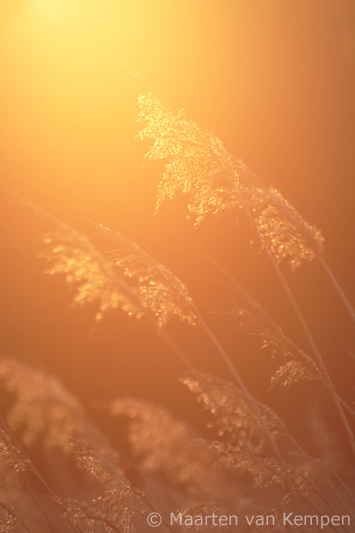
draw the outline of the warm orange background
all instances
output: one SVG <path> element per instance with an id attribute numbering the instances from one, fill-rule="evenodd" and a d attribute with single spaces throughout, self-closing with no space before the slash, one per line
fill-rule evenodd
<path id="1" fill-rule="evenodd" d="M 97 221 L 124 233 L 165 264 L 188 285 L 191 294 L 235 362 L 253 393 L 273 405 L 296 433 L 315 409 L 321 392 L 306 383 L 290 391 L 267 392 L 270 364 L 263 354 L 251 359 L 259 343 L 233 331 L 233 323 L 209 313 L 226 305 L 215 282 L 222 277 L 205 257 L 212 256 L 237 276 L 301 346 L 308 348 L 267 260 L 248 244 L 253 237 L 247 228 L 236 226 L 233 216 L 207 221 L 196 230 L 185 218 L 187 200 L 182 197 L 164 205 L 154 218 L 155 190 L 164 166 L 146 163 L 143 158 L 147 145 L 137 141 L 137 95 L 152 88 L 165 95 L 176 109 L 182 107 L 200 125 L 213 130 L 225 142 L 226 147 L 274 184 L 308 221 L 322 229 L 326 239 L 325 256 L 351 301 L 355 301 L 354 269 L 355 75 L 355 14 L 350 1 L 220 0 L 209 1 L 165 0 L 1 0 L 0 9 L 0 152 L 2 189 L 1 212 L 1 349 L 34 361 L 56 373 L 74 393 L 87 400 L 130 394 L 155 399 L 182 414 L 190 397 L 176 381 L 184 368 L 147 326 L 119 313 L 108 316 L 92 335 L 94 309 L 70 309 L 71 294 L 61 279 L 48 279 L 43 273 L 44 264 L 35 258 L 42 232 L 50 228 L 9 195 L 11 190 L 47 208 L 50 212 L 97 238 L 81 217 Z M 355 352 L 351 323 L 317 264 L 306 264 L 294 275 L 284 269 L 337 384 L 349 401 L 354 401 L 353 378 L 355 367 L 346 349 Z M 229 377 L 206 340 L 180 324 L 170 326 L 200 369 Z M 140 72 L 148 81 L 132 76 L 129 69 Z M 308 439 L 306 432 L 298 437 Z"/>

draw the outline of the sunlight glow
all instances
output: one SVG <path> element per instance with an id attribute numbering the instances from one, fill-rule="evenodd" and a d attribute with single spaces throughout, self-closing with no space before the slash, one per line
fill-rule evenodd
<path id="1" fill-rule="evenodd" d="M 33 12 L 35 16 L 44 17 L 51 19 L 56 19 L 62 15 L 63 9 L 63 3 L 59 0 L 34 0 L 32 6 Z"/>
<path id="2" fill-rule="evenodd" d="M 182 10 L 177 2 L 158 1 L 159 18 L 149 2 L 141 0 L 4 0 L 0 2 L 0 45 L 3 41 L 2 80 L 6 81 L 0 88 L 0 111 L 6 125 L 0 132 L 0 154 L 10 169 L 14 165 L 25 186 L 43 188 L 59 202 L 71 201 L 78 210 L 82 201 L 85 209 L 97 205 L 97 197 L 101 195 L 102 177 L 111 191 L 132 190 L 132 212 L 139 201 L 144 209 L 154 209 L 154 199 L 149 206 L 142 191 L 138 197 L 132 189 L 132 183 L 136 183 L 139 191 L 150 183 L 142 180 L 137 169 L 141 167 L 142 159 L 137 163 L 126 154 L 135 150 L 137 95 L 150 87 L 150 82 L 131 76 L 132 71 L 141 72 L 158 87 L 162 87 L 171 74 L 185 68 L 184 77 L 177 76 L 174 91 L 181 92 L 177 102 L 183 103 L 190 78 L 193 84 L 208 66 L 200 66 L 200 57 L 206 57 L 211 37 L 205 26 L 201 26 L 201 39 L 196 40 L 195 20 L 199 20 L 199 9 L 186 6 Z M 209 14 L 211 23 L 219 17 L 221 25 L 225 23 L 217 8 Z M 248 55 L 243 48 L 237 58 L 238 64 L 248 63 Z M 181 39 L 180 27 L 185 24 L 189 40 Z M 184 67 L 193 47 L 192 67 Z M 250 85 L 243 87 L 244 95 L 249 94 L 253 79 L 251 75 Z M 160 24 L 161 16 L 170 24 Z M 29 168 L 33 169 L 33 177 L 29 178 Z M 198 98 L 203 100 L 203 90 Z"/>

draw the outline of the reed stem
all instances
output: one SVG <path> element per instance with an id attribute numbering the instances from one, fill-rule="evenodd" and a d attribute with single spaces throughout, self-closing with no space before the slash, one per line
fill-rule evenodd
<path id="1" fill-rule="evenodd" d="M 351 318 L 355 324 L 355 313 L 352 307 L 345 294 L 341 288 L 335 277 L 326 263 L 320 254 L 317 254 L 317 257 L 322 266 L 329 277 L 337 292 L 340 298 L 345 306 L 351 317 Z"/>
<path id="2" fill-rule="evenodd" d="M 321 355 L 310 331 L 307 325 L 292 293 L 276 261 L 263 236 L 259 230 L 248 208 L 245 205 L 244 207 L 253 226 L 256 230 L 259 236 L 271 262 L 284 289 L 298 319 L 314 354 L 317 362 L 323 375 L 326 384 L 332 397 L 349 439 L 354 456 L 355 456 L 355 439 L 340 402 L 332 382 Z"/>

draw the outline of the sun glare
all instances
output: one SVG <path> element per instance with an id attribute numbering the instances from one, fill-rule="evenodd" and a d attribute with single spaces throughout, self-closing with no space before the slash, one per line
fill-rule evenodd
<path id="1" fill-rule="evenodd" d="M 63 11 L 63 7 L 62 3 L 58 0 L 33 0 L 33 12 L 36 16 L 49 18 L 50 19 L 55 19 L 61 16 Z"/>

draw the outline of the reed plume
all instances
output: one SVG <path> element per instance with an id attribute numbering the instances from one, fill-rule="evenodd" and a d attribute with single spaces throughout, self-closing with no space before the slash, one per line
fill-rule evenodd
<path id="1" fill-rule="evenodd" d="M 158 189 L 156 210 L 166 198 L 172 198 L 177 191 L 189 194 L 190 201 L 188 207 L 190 215 L 195 217 L 195 223 L 199 224 L 208 214 L 216 215 L 226 210 L 232 210 L 238 213 L 246 208 L 252 212 L 256 224 L 278 262 L 286 258 L 293 268 L 298 267 L 303 260 L 312 260 L 317 254 L 321 253 L 324 240 L 319 230 L 307 223 L 276 189 L 270 186 L 265 180 L 258 177 L 254 171 L 237 158 L 227 152 L 221 140 L 212 133 L 199 127 L 193 121 L 186 118 L 183 109 L 176 113 L 161 99 L 150 94 L 139 96 L 139 119 L 147 123 L 138 135 L 140 139 L 154 139 L 154 144 L 145 155 L 149 159 L 167 159 L 166 168 Z"/>
<path id="2" fill-rule="evenodd" d="M 31 533 L 31 532 L 21 518 L 17 515 L 15 510 L 10 506 L 0 502 L 0 532 L 5 533 Z"/>
<path id="3" fill-rule="evenodd" d="M 81 501 L 66 497 L 58 496 L 46 483 L 12 436 L 3 428 L 0 432 L 0 461 L 3 476 L 7 470 L 17 476 L 29 473 L 37 477 L 51 497 L 51 501 L 59 506 L 62 512 L 58 519 L 65 518 L 76 532 L 81 532 L 80 523 L 88 525 L 98 524 L 107 527 L 106 531 L 128 532 L 133 530 L 134 524 L 139 517 L 152 511 L 143 493 L 134 488 L 125 477 L 120 456 L 110 445 L 103 435 L 88 419 L 84 410 L 76 399 L 66 391 L 59 381 L 43 372 L 31 368 L 12 357 L 3 356 L 0 362 L 1 386 L 13 397 L 5 418 L 12 430 L 20 436 L 25 447 L 31 450 L 34 445 L 48 456 L 49 464 L 60 465 L 55 484 L 61 492 L 66 491 L 74 479 L 78 487 L 78 473 L 82 473 L 81 488 Z M 18 480 L 10 491 L 7 483 L 7 497 L 14 491 L 14 500 L 13 505 L 17 504 L 20 484 Z M 22 502 L 26 502 L 27 495 L 21 493 Z M 23 490 L 30 486 L 26 480 Z M 92 492 L 97 495 L 92 498 Z M 3 529 L 9 532 L 13 529 Z"/>
<path id="4" fill-rule="evenodd" d="M 64 516 L 73 524 L 81 523 L 90 526 L 101 526 L 99 531 L 125 533 L 134 531 L 136 523 L 142 515 L 147 515 L 152 510 L 144 493 L 131 485 L 129 481 L 125 478 L 121 469 L 107 454 L 102 454 L 101 450 L 92 448 L 77 440 L 72 448 L 79 468 L 98 484 L 100 491 L 98 496 L 88 501 L 69 499 L 57 499 L 65 508 Z"/>
<path id="5" fill-rule="evenodd" d="M 158 188 L 157 209 L 165 198 L 172 198 L 177 190 L 190 194 L 192 200 L 188 207 L 190 213 L 195 215 L 197 224 L 208 214 L 217 214 L 224 210 L 244 211 L 252 227 L 259 236 L 261 248 L 265 249 L 286 293 L 312 349 L 315 359 L 332 397 L 355 456 L 355 439 L 319 350 L 277 263 L 286 258 L 294 270 L 304 259 L 311 260 L 318 256 L 325 265 L 321 257 L 324 238 L 319 230 L 307 223 L 276 189 L 260 178 L 240 160 L 230 155 L 225 149 L 222 142 L 211 133 L 200 128 L 192 121 L 185 118 L 183 110 L 175 113 L 159 98 L 150 93 L 139 97 L 140 114 L 139 119 L 145 121 L 146 125 L 137 136 L 141 139 L 149 138 L 155 141 L 145 156 L 150 159 L 168 159 L 165 172 Z M 299 376 L 303 373 L 300 365 L 294 363 L 287 366 L 285 370 L 292 371 Z M 338 285 L 338 291 L 348 309 L 352 310 Z M 233 368 L 226 356 L 220 352 L 233 373 Z"/>
<path id="6" fill-rule="evenodd" d="M 124 282 L 115 275 L 112 264 L 101 254 L 96 250 L 88 238 L 58 220 L 58 230 L 47 233 L 42 241 L 47 245 L 46 250 L 39 253 L 37 257 L 44 258 L 53 264 L 45 270 L 47 274 L 64 274 L 67 282 L 76 286 L 76 292 L 73 302 L 80 305 L 99 300 L 99 309 L 95 317 L 97 321 L 101 320 L 105 312 L 113 309 L 120 308 L 129 314 L 140 318 L 144 312 L 141 306 Z"/>
<path id="7" fill-rule="evenodd" d="M 6 420 L 11 431 L 20 432 L 21 439 L 25 446 L 32 446 L 39 438 L 47 450 L 55 447 L 59 447 L 66 453 L 70 453 L 71 440 L 75 434 L 84 433 L 84 413 L 78 401 L 64 389 L 58 379 L 43 372 L 34 369 L 10 356 L 1 356 L 0 361 L 0 384 L 9 393 L 14 394 L 14 400 L 7 413 Z"/>
<path id="8" fill-rule="evenodd" d="M 156 329 L 182 359 L 187 360 L 163 328 L 175 316 L 189 325 L 198 326 L 207 333 L 218 351 L 228 363 L 236 378 L 237 386 L 193 370 L 183 381 L 212 415 L 211 428 L 215 433 L 215 439 L 201 438 L 184 423 L 177 422 L 164 410 L 148 404 L 119 399 L 111 405 L 112 414 L 129 418 L 129 439 L 132 455 L 146 483 L 148 494 L 152 495 L 151 486 L 164 486 L 178 493 L 169 500 L 186 511 L 196 506 L 228 504 L 233 509 L 231 494 L 235 494 L 241 478 L 248 490 L 271 490 L 274 508 L 285 509 L 292 503 L 308 510 L 312 506 L 319 511 L 328 509 L 333 496 L 346 509 L 350 505 L 344 501 L 342 490 L 327 481 L 315 462 L 303 452 L 288 433 L 283 423 L 271 409 L 251 397 L 218 341 L 209 329 L 191 299 L 185 286 L 165 267 L 123 236 L 100 225 L 94 225 L 112 241 L 114 251 L 104 254 L 98 251 L 88 238 L 50 215 L 57 228 L 44 237 L 45 250 L 38 255 L 50 261 L 49 274 L 64 274 L 68 283 L 75 285 L 75 302 L 82 304 L 98 300 L 100 308 L 95 320 L 100 320 L 105 312 L 118 307 L 138 318 L 145 314 Z M 83 500 L 71 498 L 57 498 L 71 526 L 81 524 L 104 531 L 129 532 L 153 506 L 145 495 L 134 489 L 122 471 L 120 457 L 102 442 L 92 437 L 93 432 L 83 413 L 72 405 L 71 410 L 77 418 L 80 431 L 71 431 L 68 450 L 76 465 L 100 489 L 94 498 Z M 300 377 L 300 371 L 309 371 L 314 379 L 323 379 L 314 361 L 295 346 L 249 296 L 240 288 L 234 291 L 234 298 L 246 307 L 246 312 L 237 316 L 262 337 L 273 350 L 286 352 L 292 362 L 303 366 L 283 369 L 283 383 Z M 255 502 L 244 501 L 243 505 L 259 508 Z M 237 504 L 242 506 L 243 499 L 241 495 Z M 45 425 L 50 427 L 50 417 Z"/>
<path id="9" fill-rule="evenodd" d="M 282 328 L 275 323 L 270 316 L 262 307 L 248 292 L 242 285 L 221 266 L 214 262 L 227 278 L 229 283 L 222 282 L 222 285 L 229 297 L 233 306 L 231 310 L 222 312 L 230 315 L 236 320 L 238 327 L 241 331 L 250 335 L 257 336 L 262 340 L 261 350 L 265 350 L 270 349 L 272 358 L 287 359 L 286 363 L 281 363 L 275 374 L 271 379 L 271 387 L 278 385 L 289 387 L 293 383 L 303 380 L 313 381 L 318 379 L 324 383 L 324 378 L 315 361 L 303 350 L 298 347 L 285 333 Z"/>
<path id="10" fill-rule="evenodd" d="M 205 446 L 201 446 L 198 441 L 198 434 L 189 427 L 187 423 L 176 419 L 165 409 L 148 402 L 139 401 L 132 398 L 123 398 L 111 402 L 110 411 L 113 417 L 127 418 L 129 423 L 129 440 L 131 453 L 138 462 L 140 468 L 146 475 L 161 476 L 171 489 L 178 490 L 191 500 L 204 498 L 208 500 L 218 497 L 226 499 L 228 492 L 225 486 L 225 482 L 218 474 L 217 470 L 213 468 L 213 458 Z"/>
<path id="11" fill-rule="evenodd" d="M 5 471 L 17 474 L 24 472 L 32 472 L 32 463 L 25 455 L 8 432 L 5 428 L 3 422 L 1 422 L 0 429 L 0 461 L 2 474 L 4 477 Z"/>
<path id="12" fill-rule="evenodd" d="M 155 318 L 159 328 L 163 327 L 167 322 L 175 316 L 191 325 L 196 325 L 198 321 L 198 312 L 190 296 L 186 287 L 168 268 L 145 252 L 137 245 L 123 235 L 99 224 L 95 224 L 100 230 L 107 234 L 115 248 L 109 255 L 109 262 L 126 281 L 130 283 L 130 289 L 134 292 L 143 308 L 149 310 Z"/>
<path id="13" fill-rule="evenodd" d="M 197 311 L 184 284 L 167 268 L 144 252 L 134 243 L 121 234 L 99 224 L 93 224 L 113 240 L 115 248 L 110 254 L 101 254 L 87 236 L 75 230 L 40 207 L 24 200 L 36 213 L 42 214 L 53 221 L 57 229 L 46 233 L 43 239 L 45 249 L 38 253 L 38 257 L 46 259 L 52 265 L 44 271 L 49 274 L 64 274 L 66 280 L 69 285 L 75 285 L 76 291 L 73 302 L 80 305 L 98 300 L 99 310 L 94 317 L 97 321 L 101 320 L 105 312 L 118 308 L 139 319 L 147 312 L 152 314 L 159 328 L 165 325 L 172 317 L 176 316 L 190 324 L 197 324 Z"/>
<path id="14" fill-rule="evenodd" d="M 76 245 L 73 251 L 61 245 L 62 237 L 60 233 L 58 246 L 58 233 L 46 235 L 44 241 L 51 246 L 46 252 L 41 252 L 39 256 L 53 262 L 53 266 L 46 271 L 51 274 L 65 273 L 68 283 L 84 281 L 84 296 L 89 295 L 89 301 L 95 298 L 100 298 L 100 287 L 105 286 L 105 279 L 108 278 L 108 287 L 117 280 L 114 291 L 122 291 L 124 298 L 128 295 L 133 303 L 137 302 L 138 318 L 142 315 L 146 308 L 151 322 L 159 331 L 169 318 L 175 315 L 193 325 L 199 325 L 209 337 L 220 355 L 226 363 L 262 425 L 274 455 L 281 459 L 273 438 L 259 411 L 258 407 L 220 344 L 201 316 L 188 294 L 186 287 L 164 266 L 144 252 L 136 245 L 118 233 L 100 225 L 96 225 L 113 239 L 116 244 L 115 251 L 110 253 L 109 259 L 96 250 L 87 237 L 80 234 L 49 215 L 64 231 L 64 239 L 69 238 L 71 243 L 74 235 Z M 168 334 L 164 331 L 163 336 L 168 343 L 187 366 L 192 369 L 191 364 Z M 97 272 L 102 264 L 109 266 L 100 271 L 100 283 L 96 284 L 96 276 L 92 277 L 90 272 Z M 123 275 L 133 280 L 132 285 L 127 285 L 123 279 Z M 87 268 L 83 270 L 81 258 L 84 254 Z M 85 301 L 82 297 L 82 290 L 76 295 L 80 302 Z M 119 277 L 115 270 L 111 271 L 110 266 L 118 269 Z M 128 314 L 133 314 L 132 305 L 128 310 Z M 93 293 L 89 287 L 93 278 Z M 103 316 L 101 310 L 99 319 Z M 79 248 L 78 243 L 84 248 Z"/>
<path id="15" fill-rule="evenodd" d="M 346 490 L 340 483 L 331 481 L 321 464 L 303 451 L 288 432 L 284 424 L 274 411 L 258 401 L 259 409 L 273 436 L 283 457 L 281 461 L 269 453 L 260 422 L 254 417 L 247 402 L 243 402 L 243 394 L 233 385 L 211 376 L 201 374 L 199 378 L 188 376 L 182 380 L 212 415 L 211 427 L 215 427 L 219 438 L 209 441 L 205 439 L 200 440 L 213 454 L 216 467 L 237 477 L 239 483 L 245 476 L 253 482 L 254 490 L 272 488 L 275 509 L 286 508 L 296 494 L 301 510 L 323 509 L 334 512 L 333 503 L 336 508 L 346 510 L 349 515 L 353 515 L 353 501 L 348 500 Z M 223 416 L 215 400 L 220 399 L 228 416 Z M 210 392 L 206 392 L 206 380 Z M 293 490 L 289 492 L 291 480 Z"/>

